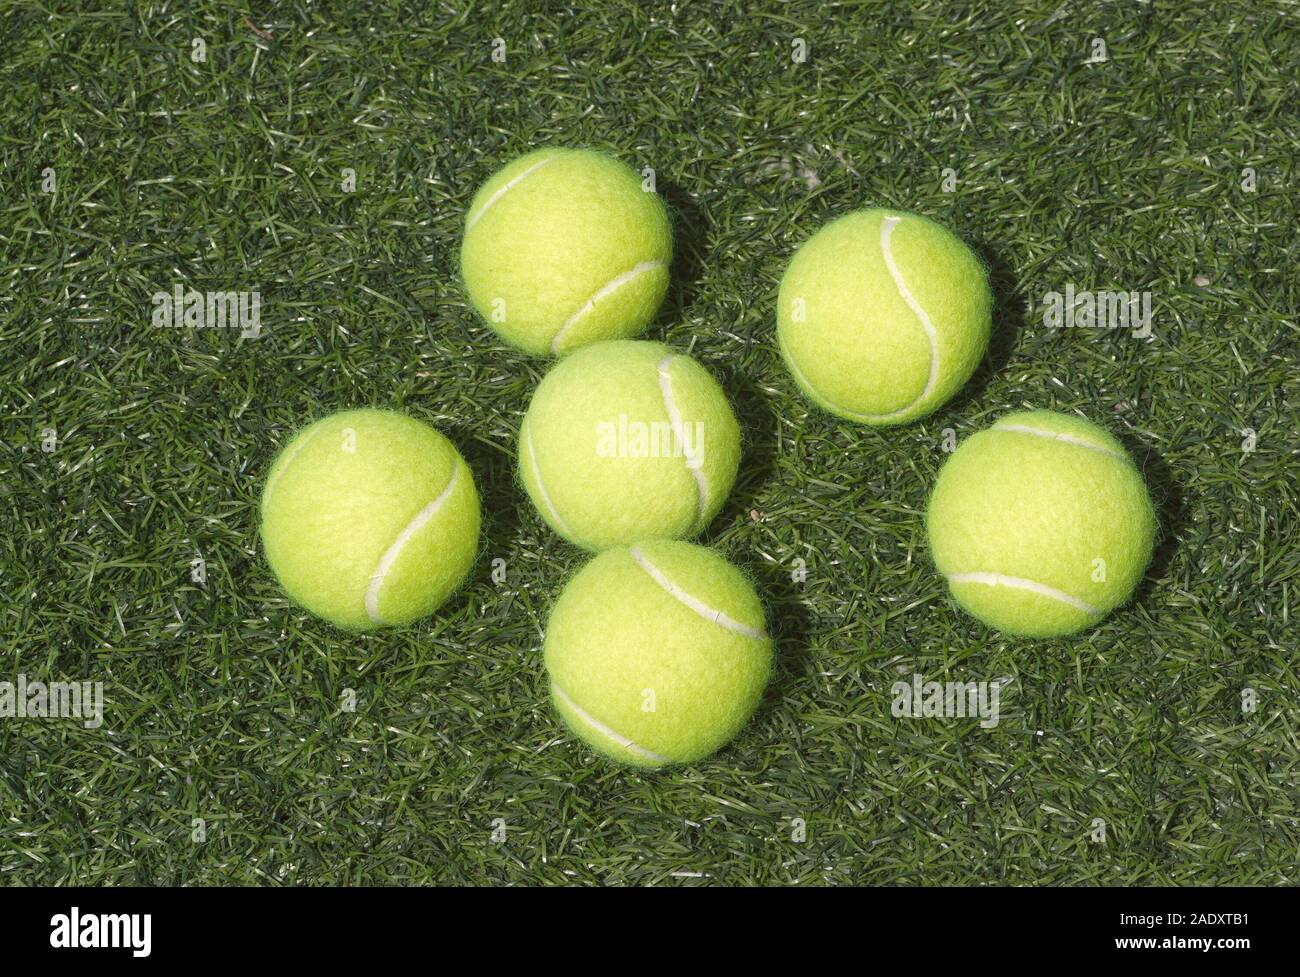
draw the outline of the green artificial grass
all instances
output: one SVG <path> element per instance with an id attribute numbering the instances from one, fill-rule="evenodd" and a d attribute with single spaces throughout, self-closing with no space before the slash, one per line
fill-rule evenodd
<path id="1" fill-rule="evenodd" d="M 0 878 L 7 884 L 1296 884 L 1300 834 L 1297 468 L 1297 176 L 1300 46 L 1294 2 L 865 4 L 775 3 L 540 5 L 281 4 L 263 18 L 234 3 L 59 3 L 0 3 L 0 679 L 104 681 L 106 721 L 0 719 Z M 514 479 L 515 431 L 546 363 L 505 348 L 469 309 L 456 275 L 463 216 L 476 187 L 506 160 L 542 145 L 592 146 L 654 172 L 674 217 L 677 251 L 669 300 L 649 335 L 691 353 L 720 377 L 741 419 L 746 449 L 736 490 L 703 539 L 756 578 L 777 640 L 777 671 L 758 715 L 730 748 L 689 767 L 646 775 L 610 766 L 567 733 L 549 705 L 540 652 L 548 606 L 585 557 L 548 530 Z M 1134 602 L 1083 635 L 1056 641 L 1009 640 L 958 611 L 928 559 L 922 518 L 947 428 L 964 437 L 1011 410 L 1076 411 L 1119 435 L 1146 474 L 1162 521 L 1158 555 Z M 357 637 L 335 630 L 288 603 L 268 570 L 256 535 L 259 485 L 275 452 L 301 423 L 338 409 L 369 405 L 403 410 L 444 430 L 474 469 L 486 515 L 480 563 L 466 589 L 418 627 Z M 947 224 L 991 264 L 996 297 L 993 346 L 973 381 L 933 416 L 901 429 L 864 429 L 810 408 L 781 364 L 774 339 L 776 285 L 793 250 L 827 220 L 866 204 L 911 209 Z M 894 719 L 889 685 L 915 672 L 936 680 L 1009 680 L 995 730 L 968 719 Z M 1154 335 L 1045 328 L 1036 303 L 1065 287 L 1152 291 Z M 202 290 L 261 290 L 263 334 L 151 327 L 151 295 L 178 284 Z M 1105 38 L 1110 60 L 1088 65 L 1093 37 Z M 206 39 L 207 62 L 191 61 L 192 38 Z"/>

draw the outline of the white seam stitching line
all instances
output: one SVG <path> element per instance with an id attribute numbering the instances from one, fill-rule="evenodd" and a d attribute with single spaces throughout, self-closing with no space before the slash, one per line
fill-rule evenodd
<path id="1" fill-rule="evenodd" d="M 491 196 L 481 209 L 468 221 L 466 228 L 467 234 L 482 217 L 500 198 L 520 182 L 540 168 L 558 158 L 558 154 L 547 157 L 539 161 L 509 181 Z"/>
<path id="2" fill-rule="evenodd" d="M 723 612 L 710 607 L 700 600 L 677 586 L 635 546 L 630 551 L 632 558 L 671 596 L 702 617 L 727 629 L 751 638 L 761 640 L 766 638 L 766 634 L 761 630 L 750 627 L 729 617 Z"/>
<path id="3" fill-rule="evenodd" d="M 557 684 L 552 682 L 552 691 L 560 699 L 584 722 L 592 728 L 617 742 L 622 747 L 654 762 L 666 764 L 671 762 L 669 758 L 657 754 L 643 747 L 596 719 L 584 710 Z"/>
<path id="4" fill-rule="evenodd" d="M 1003 586 L 1025 590 L 1065 603 L 1090 616 L 1100 615 L 1101 611 L 1089 604 L 1064 592 L 1032 580 L 985 572 L 953 573 L 947 577 L 949 583 L 977 583 L 993 586 Z"/>
<path id="5" fill-rule="evenodd" d="M 563 534 L 570 537 L 574 536 L 573 532 L 559 514 L 544 486 L 544 481 L 536 455 L 530 427 L 525 438 L 526 446 L 538 489 L 547 510 Z"/>
<path id="6" fill-rule="evenodd" d="M 881 227 L 881 245 L 882 255 L 887 268 L 901 296 L 923 326 L 929 343 L 931 352 L 929 373 L 926 384 L 922 392 L 913 402 L 898 410 L 882 415 L 878 415 L 876 419 L 886 419 L 900 415 L 912 409 L 916 404 L 925 400 L 932 392 L 937 383 L 939 360 L 937 341 L 937 332 L 931 320 L 909 289 L 893 258 L 890 242 L 895 227 L 903 218 L 896 216 L 884 217 Z"/>
<path id="7" fill-rule="evenodd" d="M 695 523 L 702 524 L 708 507 L 709 493 L 707 481 L 702 468 L 702 462 L 697 453 L 691 454 L 685 436 L 684 422 L 679 408 L 675 401 L 672 388 L 672 380 L 668 370 L 669 365 L 674 358 L 674 354 L 668 354 L 658 364 L 657 369 L 660 389 L 673 433 L 677 443 L 681 445 L 686 465 L 696 481 L 698 501 Z"/>
<path id="8" fill-rule="evenodd" d="M 451 477 L 442 492 L 422 509 L 406 526 L 383 555 L 376 569 L 370 578 L 369 586 L 365 598 L 365 608 L 370 621 L 375 624 L 383 624 L 378 608 L 379 593 L 388 575 L 404 547 L 418 530 L 428 523 L 445 503 L 456 485 L 460 475 L 460 466 L 458 461 L 453 468 Z"/>
<path id="9" fill-rule="evenodd" d="M 305 448 L 307 444 L 320 434 L 319 428 L 299 438 L 291 454 L 285 457 L 283 463 L 278 468 L 278 473 L 273 480 L 269 478 L 263 490 L 262 501 L 262 506 L 264 510 L 270 500 L 272 488 L 281 480 L 293 460 Z"/>
<path id="10" fill-rule="evenodd" d="M 1066 434 L 1060 434 L 1020 425 L 996 425 L 988 430 L 1012 432 L 1028 434 L 1051 440 L 1055 440 L 1087 448 L 1128 463 L 1130 459 L 1126 454 L 1120 453 L 1106 447 L 1093 444 L 1080 438 Z"/>
<path id="11" fill-rule="evenodd" d="M 553 338 L 550 347 L 551 353 L 556 353 L 565 334 L 583 317 L 592 311 L 597 303 L 631 281 L 648 271 L 664 266 L 665 262 L 657 259 L 639 263 L 629 270 L 616 276 L 603 286 L 564 322 Z"/>

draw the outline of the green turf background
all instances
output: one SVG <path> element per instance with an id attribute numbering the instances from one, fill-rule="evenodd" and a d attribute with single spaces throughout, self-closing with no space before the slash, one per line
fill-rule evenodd
<path id="1" fill-rule="evenodd" d="M 0 719 L 0 879 L 27 883 L 1296 883 L 1300 847 L 1297 676 L 1297 171 L 1300 58 L 1296 3 L 677 4 L 519 5 L 283 4 L 253 16 L 235 3 L 0 3 L 0 676 L 105 681 L 106 725 Z M 706 539 L 757 579 L 778 641 L 777 673 L 757 718 L 729 749 L 688 769 L 644 776 L 610 767 L 566 735 L 547 704 L 540 649 L 548 605 L 584 557 L 548 531 L 513 479 L 514 433 L 545 364 L 502 347 L 467 307 L 456 278 L 459 232 L 474 189 L 505 160 L 541 145 L 591 146 L 655 171 L 675 221 L 678 253 L 670 299 L 650 334 L 690 352 L 723 379 L 746 432 L 741 479 Z M 1159 555 L 1134 604 L 1073 640 L 1009 641 L 955 610 L 927 560 L 922 517 L 946 428 L 964 436 L 1014 408 L 1075 410 L 1116 432 L 1146 473 L 1163 522 Z M 487 515 L 481 564 L 467 589 L 424 626 L 350 637 L 287 605 L 265 565 L 255 533 L 259 484 L 277 447 L 306 419 L 358 404 L 404 409 L 447 432 L 473 466 Z M 773 337 L 776 285 L 792 250 L 826 220 L 861 205 L 906 206 L 950 225 L 991 264 L 997 297 L 993 349 L 972 383 L 928 420 L 898 430 L 865 430 L 809 409 L 780 363 Z M 1046 329 L 1026 304 L 1067 284 L 1154 292 L 1155 336 Z M 1000 724 L 891 718 L 889 684 L 915 671 L 936 679 L 1011 677 Z M 179 281 L 198 289 L 261 289 L 264 336 L 150 328 L 150 295 Z M 1110 61 L 1086 65 L 1094 36 L 1106 39 Z M 206 586 L 189 582 L 195 555 L 207 560 Z M 207 63 L 191 61 L 192 38 L 206 39 Z M 791 61 L 794 37 L 808 42 L 807 62 Z M 54 168 L 57 193 L 40 192 L 44 168 Z"/>

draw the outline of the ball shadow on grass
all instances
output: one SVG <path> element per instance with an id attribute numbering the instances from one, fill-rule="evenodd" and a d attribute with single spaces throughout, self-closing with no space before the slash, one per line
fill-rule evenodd
<path id="1" fill-rule="evenodd" d="M 958 417 L 966 416 L 982 403 L 991 384 L 1005 371 L 1020 335 L 1027 324 L 1024 302 L 1016 295 L 1017 275 L 1015 269 L 996 249 L 986 246 L 977 247 L 977 253 L 989 269 L 989 282 L 993 297 L 991 330 L 988 348 L 968 382 L 938 411 Z"/>
<path id="2" fill-rule="evenodd" d="M 1133 458 L 1136 465 L 1146 480 L 1156 513 L 1157 525 L 1156 540 L 1152 558 L 1130 602 L 1150 607 L 1155 598 L 1155 588 L 1167 573 L 1188 520 L 1188 516 L 1183 489 L 1172 470 L 1152 447 L 1125 433 L 1118 433 L 1118 437 Z"/>
<path id="3" fill-rule="evenodd" d="M 685 317 L 686 312 L 695 302 L 704 267 L 701 255 L 709 222 L 689 193 L 675 183 L 660 181 L 657 188 L 667 204 L 673 232 L 673 255 L 669 270 L 670 279 L 666 297 L 652 324 L 652 328 L 658 336 L 669 326 Z"/>
<path id="4" fill-rule="evenodd" d="M 776 440 L 778 431 L 778 420 L 758 382 L 742 366 L 730 364 L 712 365 L 735 411 L 742 430 L 742 458 L 736 483 L 713 526 L 720 527 L 751 519 L 761 487 L 777 474 Z M 806 638 L 810 621 L 800 593 L 801 587 L 792 581 L 789 566 L 754 560 L 742 560 L 740 565 L 755 583 L 767 612 L 768 631 L 774 642 L 774 662 L 773 675 L 752 722 L 764 724 L 805 673 L 810 651 Z M 699 541 L 708 545 L 710 533 Z"/>

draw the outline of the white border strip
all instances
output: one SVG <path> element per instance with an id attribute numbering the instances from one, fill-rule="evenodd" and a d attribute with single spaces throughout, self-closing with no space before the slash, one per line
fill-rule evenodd
<path id="1" fill-rule="evenodd" d="M 757 640 L 764 640 L 767 636 L 763 631 L 748 626 L 731 618 L 721 611 L 713 609 L 697 598 L 675 585 L 659 568 L 649 561 L 637 546 L 630 549 L 631 557 L 671 596 L 702 617 L 732 631 Z"/>
<path id="2" fill-rule="evenodd" d="M 592 311 L 597 303 L 644 273 L 666 265 L 664 261 L 656 259 L 638 264 L 629 270 L 618 275 L 603 286 L 581 307 L 564 322 L 551 341 L 550 350 L 553 354 L 558 353 L 561 342 L 568 331 L 580 320 Z"/>
<path id="3" fill-rule="evenodd" d="M 694 477 L 698 491 L 698 500 L 696 524 L 702 523 L 709 504 L 709 490 L 707 480 L 703 471 L 702 460 L 698 454 L 689 454 L 682 415 L 673 395 L 672 379 L 668 369 L 675 355 L 670 353 L 661 360 L 657 367 L 659 384 L 664 404 L 674 436 L 682 447 L 688 469 Z"/>
<path id="4" fill-rule="evenodd" d="M 949 584 L 958 583 L 977 583 L 992 586 L 1001 586 L 1025 590 L 1066 604 L 1090 616 L 1097 616 L 1102 613 L 1099 609 L 1064 592 L 1032 580 L 985 572 L 968 572 L 948 575 Z"/>
<path id="5" fill-rule="evenodd" d="M 375 624 L 383 624 L 378 608 L 379 594 L 386 578 L 405 546 L 419 529 L 429 522 L 449 498 L 458 481 L 460 474 L 460 463 L 456 462 L 447 485 L 439 495 L 429 503 L 410 521 L 383 555 L 375 571 L 371 576 L 369 586 L 365 598 L 365 608 L 370 621 Z"/>
<path id="6" fill-rule="evenodd" d="M 1050 440 L 1054 440 L 1087 448 L 1128 463 L 1130 459 L 1126 454 L 1117 452 L 1109 448 L 1091 443 L 1081 438 L 1067 434 L 1056 433 L 1022 425 L 1008 424 L 1000 425 L 996 424 L 988 430 L 997 431 L 1005 431 L 1032 435 Z"/>
<path id="7" fill-rule="evenodd" d="M 560 700 L 589 727 L 615 742 L 620 746 L 650 761 L 662 764 L 671 763 L 670 759 L 648 750 L 599 721 L 577 705 L 569 695 L 557 684 L 552 682 L 551 686 L 553 694 Z"/>
<path id="8" fill-rule="evenodd" d="M 505 185 L 495 192 L 468 222 L 466 228 L 467 234 L 489 209 L 504 195 L 520 182 L 540 168 L 558 158 L 559 153 L 549 156 L 537 162 L 509 181 Z"/>

